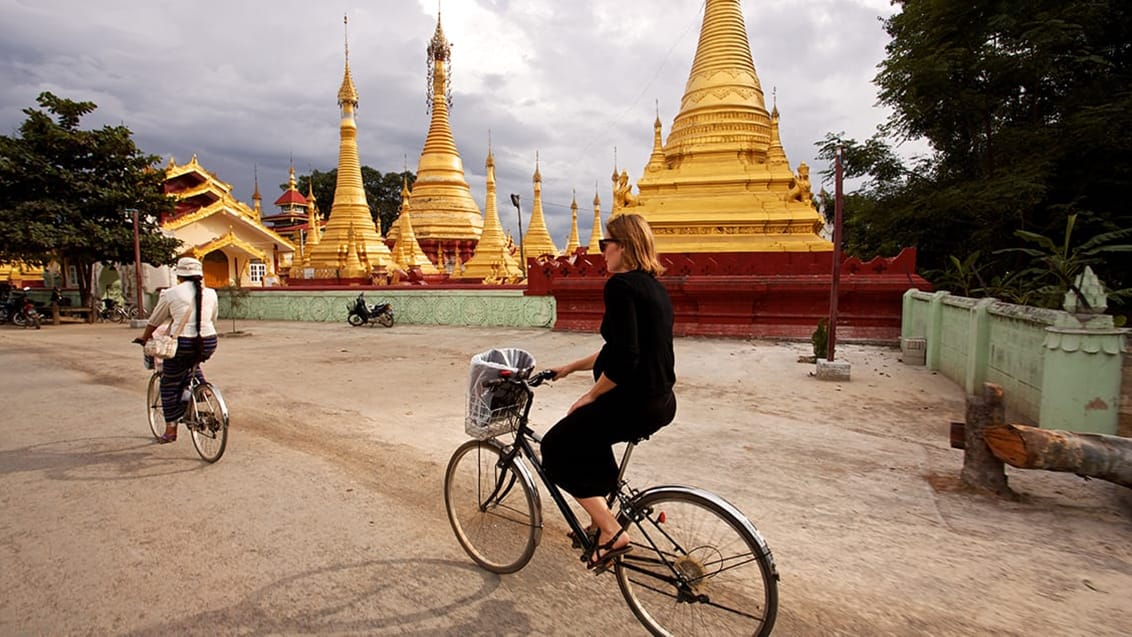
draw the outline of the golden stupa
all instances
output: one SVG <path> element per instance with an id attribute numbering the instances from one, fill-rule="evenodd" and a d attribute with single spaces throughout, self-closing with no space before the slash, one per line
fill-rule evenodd
<path id="1" fill-rule="evenodd" d="M 545 222 L 542 206 L 542 181 L 537 154 L 536 155 L 536 169 L 533 176 L 534 192 L 534 198 L 530 224 L 528 230 L 523 239 L 522 249 L 527 258 L 536 258 L 544 255 L 559 256 L 558 250 L 551 237 Z"/>
<path id="2" fill-rule="evenodd" d="M 642 213 L 652 226 L 658 251 L 667 253 L 694 252 L 831 251 L 832 244 L 817 235 L 823 222 L 813 206 L 807 167 L 801 163 L 797 176 L 791 171 L 778 136 L 778 113 L 768 113 L 753 62 L 739 0 L 706 0 L 702 29 L 683 98 L 666 143 L 662 145 L 659 115 L 655 122 L 653 151 L 638 184 L 639 194 L 634 195 L 626 173 L 615 174 L 613 214 L 629 211 Z"/>
<path id="3" fill-rule="evenodd" d="M 438 251 L 454 257 L 453 261 L 471 256 L 483 230 L 483 217 L 471 193 L 449 123 L 449 70 L 451 47 L 443 34 L 439 13 L 437 27 L 428 49 L 428 65 L 430 76 L 429 102 L 431 110 L 431 123 L 419 161 L 416 180 L 412 188 L 413 226 L 421 247 L 439 264 L 445 263 L 445 255 L 436 256 Z"/>
<path id="4" fill-rule="evenodd" d="M 587 254 L 601 254 L 599 241 L 604 238 L 601 218 L 600 199 L 595 187 L 595 196 L 593 200 L 594 212 L 593 226 L 589 243 L 587 249 Z"/>
<path id="5" fill-rule="evenodd" d="M 408 187 L 407 179 L 403 177 L 403 184 L 401 192 L 401 201 L 400 213 L 395 224 L 398 230 L 398 237 L 392 252 L 392 258 L 398 268 L 407 272 L 418 266 L 423 274 L 438 274 L 438 269 L 427 257 L 417 241 L 410 214 L 411 204 L 411 194 Z"/>
<path id="6" fill-rule="evenodd" d="M 571 205 L 572 221 L 571 230 L 564 253 L 565 255 L 569 256 L 573 255 L 580 246 L 578 226 L 578 209 L 575 192 L 573 196 Z"/>
<path id="7" fill-rule="evenodd" d="M 350 72 L 347 42 L 344 75 L 338 95 L 338 104 L 341 108 L 340 145 L 335 193 L 328 220 L 316 244 L 310 245 L 304 258 L 315 271 L 315 278 L 332 278 L 336 277 L 357 278 L 368 277 L 374 270 L 388 268 L 392 263 L 391 254 L 372 218 L 363 186 L 358 151 L 355 112 L 358 106 L 358 95 Z"/>
<path id="8" fill-rule="evenodd" d="M 487 174 L 486 178 L 485 215 L 482 234 L 478 242 L 474 256 L 465 264 L 463 272 L 453 272 L 453 278 L 479 279 L 486 283 L 496 283 L 506 280 L 517 280 L 522 278 L 522 272 L 517 261 L 508 249 L 508 241 L 503 231 L 497 208 L 497 202 L 494 157 L 489 143 L 489 148 L 485 165 Z"/>

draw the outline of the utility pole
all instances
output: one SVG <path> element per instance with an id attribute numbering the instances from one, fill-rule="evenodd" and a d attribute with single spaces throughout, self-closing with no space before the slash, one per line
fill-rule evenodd
<path id="1" fill-rule="evenodd" d="M 520 206 L 520 195 L 512 193 L 510 196 L 512 204 L 515 206 L 517 212 L 519 233 L 519 237 L 521 261 L 520 263 L 522 275 L 525 279 L 527 275 L 526 270 L 526 264 L 525 251 L 523 243 L 523 237 L 522 222 Z"/>
<path id="2" fill-rule="evenodd" d="M 129 208 L 124 210 L 132 214 L 135 269 L 135 285 L 137 314 L 138 320 L 146 318 L 146 312 L 143 304 L 142 289 L 142 280 L 139 225 L 139 211 L 135 208 Z"/>
<path id="3" fill-rule="evenodd" d="M 842 255 L 843 184 L 842 146 L 838 146 L 835 155 L 835 200 L 833 241 L 833 257 L 830 304 L 830 313 L 828 329 L 827 361 L 834 362 L 836 342 L 836 329 L 838 318 L 838 307 L 839 283 Z"/>

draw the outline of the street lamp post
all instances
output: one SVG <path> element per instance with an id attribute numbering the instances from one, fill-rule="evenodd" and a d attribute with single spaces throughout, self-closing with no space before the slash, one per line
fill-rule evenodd
<path id="1" fill-rule="evenodd" d="M 527 276 L 526 271 L 526 264 L 525 251 L 523 243 L 523 234 L 521 213 L 520 206 L 520 195 L 512 193 L 510 196 L 512 204 L 515 206 L 517 213 L 519 233 L 520 250 L 521 260 L 521 271 L 524 278 Z"/>
<path id="2" fill-rule="evenodd" d="M 139 225 L 139 211 L 135 208 L 129 208 L 125 211 L 132 214 L 135 265 L 135 281 L 136 305 L 139 319 L 144 318 L 146 314 L 142 299 L 142 280 Z"/>

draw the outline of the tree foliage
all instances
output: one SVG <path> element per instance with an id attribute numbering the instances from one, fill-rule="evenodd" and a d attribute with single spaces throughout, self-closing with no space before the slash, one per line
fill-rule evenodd
<path id="1" fill-rule="evenodd" d="M 411 171 L 383 173 L 368 166 L 361 166 L 362 181 L 370 211 L 375 223 L 380 219 L 381 233 L 385 235 L 400 214 L 402 180 L 406 179 L 411 189 L 416 177 Z M 313 183 L 313 189 L 319 209 L 323 217 L 328 217 L 333 203 L 333 198 L 337 180 L 337 167 L 327 172 L 312 170 L 311 174 L 299 176 L 297 180 L 297 188 L 304 193 L 308 193 L 308 184 Z M 280 189 L 287 188 L 284 183 Z"/>
<path id="2" fill-rule="evenodd" d="M 865 181 L 846 201 L 846 248 L 860 256 L 891 252 L 902 246 L 917 246 L 921 267 L 942 274 L 955 264 L 972 267 L 971 253 L 999 254 L 1001 258 L 980 268 L 989 281 L 1006 279 L 1029 266 L 1026 252 L 1000 253 L 1025 244 L 1025 234 L 1059 236 L 1071 215 L 1085 236 L 1100 235 L 1132 226 L 1125 195 L 1132 183 L 1132 4 L 1119 0 L 981 0 L 960 3 L 944 0 L 899 1 L 902 10 L 883 23 L 892 39 L 876 79 L 881 103 L 894 109 L 892 117 L 874 137 L 862 143 L 833 134 L 818 144 L 827 160 L 838 143 L 844 146 L 846 174 Z M 1111 253 L 1093 268 L 1113 288 L 1132 284 L 1132 264 L 1127 253 Z M 925 140 L 931 149 L 928 157 L 902 161 L 892 149 L 906 140 Z"/>
<path id="3" fill-rule="evenodd" d="M 81 119 L 96 109 L 94 102 L 77 102 L 44 92 L 36 98 L 40 108 L 24 108 L 27 117 L 16 136 L 0 136 L 0 191 L 5 193 L 0 205 L 0 260 L 21 260 L 42 265 L 54 258 L 75 265 L 83 278 L 84 298 L 90 265 L 95 262 L 132 263 L 134 259 L 132 215 L 126 209 L 138 209 L 142 262 L 158 265 L 173 263 L 179 240 L 162 234 L 156 222 L 159 214 L 173 210 L 173 199 L 163 194 L 164 173 L 155 167 L 160 158 L 142 153 L 134 144 L 131 131 L 124 126 L 107 126 L 94 130 L 80 129 Z"/>

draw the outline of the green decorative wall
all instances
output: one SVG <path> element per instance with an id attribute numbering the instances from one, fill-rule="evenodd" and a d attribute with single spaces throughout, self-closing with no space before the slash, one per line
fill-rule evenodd
<path id="1" fill-rule="evenodd" d="M 552 328 L 556 314 L 554 297 L 548 296 L 525 296 L 521 290 L 438 289 L 423 287 L 410 289 L 364 289 L 367 304 L 391 302 L 397 323 L 465 326 L 528 327 Z M 218 290 L 220 317 L 255 320 L 282 320 L 320 322 L 344 321 L 360 290 L 306 290 L 292 289 L 244 289 L 234 293 L 226 289 Z"/>
<path id="2" fill-rule="evenodd" d="M 905 293 L 901 337 L 926 339 L 926 365 L 964 387 L 971 394 L 986 381 L 1003 386 L 1008 418 L 1056 429 L 1116 434 L 1119 404 L 1132 398 L 1121 394 L 1122 368 L 1127 330 L 1082 327 L 1067 312 L 1005 303 L 992 299 L 976 299 L 954 296 L 942 291 L 930 293 L 912 289 Z"/>

